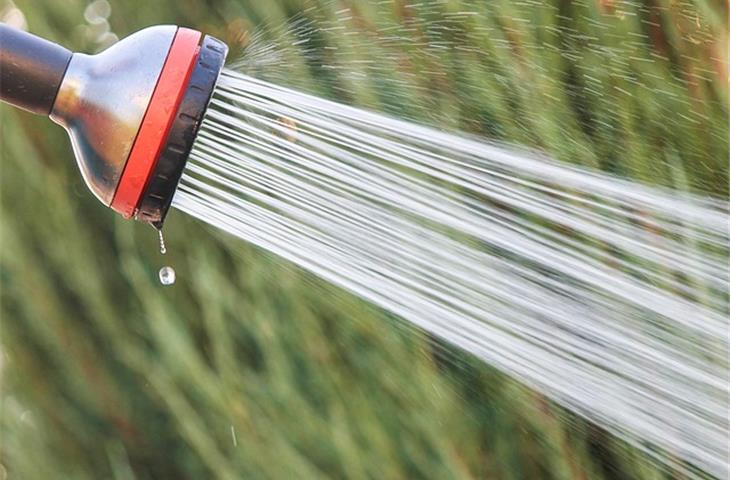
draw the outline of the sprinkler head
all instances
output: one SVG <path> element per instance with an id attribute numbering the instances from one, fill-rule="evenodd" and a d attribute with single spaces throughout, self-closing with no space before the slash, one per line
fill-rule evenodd
<path id="1" fill-rule="evenodd" d="M 0 23 L 0 99 L 34 113 L 49 115 L 52 120 L 65 128 L 70 136 L 76 159 L 86 184 L 99 200 L 126 218 L 132 218 L 161 227 L 164 220 L 225 60 L 228 49 L 221 41 L 191 29 L 173 26 L 155 26 L 136 32 L 97 55 L 72 53 L 62 47 Z"/>

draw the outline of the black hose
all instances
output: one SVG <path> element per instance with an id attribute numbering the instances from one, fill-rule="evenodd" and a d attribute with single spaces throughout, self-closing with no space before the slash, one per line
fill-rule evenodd
<path id="1" fill-rule="evenodd" d="M 70 51 L 58 45 L 23 31 L 12 28 L 5 24 L 0 23 L 0 100 L 37 114 L 48 115 L 51 111 L 59 88 L 72 55 Z"/>

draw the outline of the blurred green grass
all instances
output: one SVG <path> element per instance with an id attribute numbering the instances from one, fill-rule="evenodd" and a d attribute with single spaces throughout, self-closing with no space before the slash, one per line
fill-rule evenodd
<path id="1" fill-rule="evenodd" d="M 414 330 L 388 315 L 253 247 L 223 236 L 173 211 L 166 226 L 169 255 L 160 258 L 153 229 L 123 221 L 99 205 L 83 185 L 64 132 L 48 121 L 0 106 L 2 129 L 0 261 L 2 413 L 1 462 L 11 478 L 507 478 L 662 478 L 674 475 L 655 467 L 648 457 L 469 357 Z M 258 42 L 271 42 L 283 51 L 280 62 L 246 66 L 261 76 L 339 100 L 539 149 L 565 160 L 600 168 L 641 181 L 723 197 L 728 197 L 727 8 L 722 2 L 568 2 L 380 2 L 138 0 L 111 2 L 110 29 L 121 37 L 151 24 L 172 23 L 195 27 L 222 38 L 238 50 L 255 54 Z M 98 27 L 84 21 L 85 1 L 15 0 L 31 31 L 81 51 L 97 50 Z M 292 25 L 332 26 L 346 7 L 350 7 L 349 35 L 323 30 L 306 50 L 291 48 L 299 32 Z M 466 48 L 432 52 L 429 24 L 470 9 L 480 14 L 459 20 L 438 36 Z M 173 288 L 161 288 L 155 276 L 162 263 L 175 265 L 179 281 Z M 384 43 L 383 32 L 396 28 L 400 39 Z"/>

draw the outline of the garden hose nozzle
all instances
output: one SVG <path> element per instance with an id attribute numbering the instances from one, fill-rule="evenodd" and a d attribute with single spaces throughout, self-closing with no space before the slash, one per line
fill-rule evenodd
<path id="1" fill-rule="evenodd" d="M 135 33 L 96 55 L 73 53 L 61 46 L 0 23 L 0 99 L 30 112 L 46 115 L 66 129 L 71 139 L 77 162 L 86 184 L 100 201 L 127 218 L 134 218 L 160 227 L 164 220 L 224 62 L 228 49 L 221 41 L 194 30 L 173 26 L 153 26 Z"/>

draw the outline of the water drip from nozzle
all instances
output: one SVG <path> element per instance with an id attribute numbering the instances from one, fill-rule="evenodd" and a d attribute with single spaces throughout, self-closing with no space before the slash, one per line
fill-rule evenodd
<path id="1" fill-rule="evenodd" d="M 166 286 L 174 284 L 176 280 L 176 273 L 174 269 L 170 266 L 163 266 L 159 271 L 159 277 L 161 284 Z"/>
<path id="2" fill-rule="evenodd" d="M 159 269 L 158 276 L 161 284 L 166 286 L 173 285 L 176 280 L 176 273 L 173 267 L 166 265 Z M 160 253 L 164 256 L 167 252 L 167 250 L 161 226 L 160 228 L 156 228 L 158 233 Z"/>
<path id="3" fill-rule="evenodd" d="M 163 229 L 159 228 L 157 230 L 159 239 L 160 253 L 164 256 L 167 252 L 166 246 L 162 230 Z"/>

